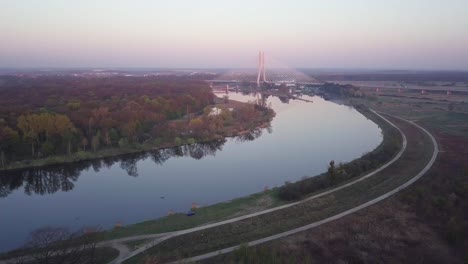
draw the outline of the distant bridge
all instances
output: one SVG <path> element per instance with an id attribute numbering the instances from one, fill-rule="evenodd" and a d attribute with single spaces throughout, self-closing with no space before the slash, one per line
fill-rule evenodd
<path id="1" fill-rule="evenodd" d="M 278 86 L 283 85 L 290 86 L 317 85 L 324 84 L 317 80 L 301 72 L 291 68 L 268 68 L 265 62 L 265 57 L 264 52 L 259 52 L 258 65 L 257 71 L 251 70 L 235 70 L 227 72 L 215 79 L 208 81 L 213 84 L 235 84 L 248 83 L 255 84 L 259 87 L 263 85 L 273 85 Z"/>

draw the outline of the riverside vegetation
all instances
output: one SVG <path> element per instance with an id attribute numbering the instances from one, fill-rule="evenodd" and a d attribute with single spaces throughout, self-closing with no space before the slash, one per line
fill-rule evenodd
<path id="1" fill-rule="evenodd" d="M 215 97 L 209 86 L 203 80 L 203 76 L 191 77 L 180 77 L 176 76 L 128 77 L 120 76 L 106 77 L 41 76 L 35 77 L 13 76 L 2 76 L 0 106 L 0 170 L 11 169 L 78 161 L 152 149 L 176 146 L 217 139 L 250 130 L 268 122 L 273 118 L 274 112 L 261 102 L 233 104 L 230 108 L 215 103 Z M 211 110 L 216 106 L 216 111 Z"/>
<path id="2" fill-rule="evenodd" d="M 401 139 L 397 130 L 390 126 L 385 126 L 385 122 L 363 107 L 358 107 L 359 111 L 376 122 L 382 129 L 384 139 L 379 147 L 370 153 L 346 165 L 342 164 L 331 170 L 334 173 L 320 176 L 320 183 L 310 180 L 315 178 L 305 179 L 307 188 L 301 189 L 297 193 L 297 188 L 290 188 L 301 183 L 289 184 L 274 190 L 245 199 L 245 201 L 258 207 L 257 199 L 264 199 L 268 196 L 271 202 L 265 204 L 260 204 L 260 206 L 269 207 L 284 203 L 292 199 L 297 199 L 308 194 L 333 186 L 337 185 L 372 169 L 389 159 L 397 152 L 401 143 Z M 198 210 L 209 210 L 213 207 L 213 214 L 207 215 L 201 212 L 192 218 L 182 217 L 178 214 L 156 220 L 117 229 L 107 234 L 108 237 L 121 237 L 138 234 L 160 232 L 177 230 L 190 227 L 212 221 L 230 217 L 230 216 L 248 213 L 250 209 L 246 205 L 240 198 L 232 203 L 224 203 L 200 209 Z M 217 210 L 219 206 L 228 210 Z M 201 219 L 197 216 L 206 216 Z M 332 174 L 337 177 L 329 177 Z M 259 211 L 259 208 L 254 209 Z"/>

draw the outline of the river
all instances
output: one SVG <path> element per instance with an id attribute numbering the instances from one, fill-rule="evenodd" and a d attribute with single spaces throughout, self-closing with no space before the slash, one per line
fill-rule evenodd
<path id="1" fill-rule="evenodd" d="M 42 226 L 67 226 L 74 228 L 99 225 L 110 229 L 115 223 L 130 224 L 163 216 L 171 209 L 177 212 L 186 212 L 194 202 L 202 206 L 224 201 L 261 191 L 266 187 L 282 186 L 285 181 L 296 181 L 305 176 L 313 176 L 325 171 L 330 160 L 345 162 L 355 159 L 377 147 L 382 140 L 381 130 L 372 122 L 351 107 L 323 100 L 319 97 L 304 96 L 309 102 L 294 100 L 283 102 L 275 96 L 267 99 L 276 113 L 270 128 L 265 128 L 239 138 L 231 138 L 221 141 L 151 152 L 78 163 L 12 172 L 0 176 L 0 252 L 16 248 L 24 243 L 30 231 Z M 237 93 L 229 93 L 230 99 L 241 101 L 253 100 L 254 96 Z"/>

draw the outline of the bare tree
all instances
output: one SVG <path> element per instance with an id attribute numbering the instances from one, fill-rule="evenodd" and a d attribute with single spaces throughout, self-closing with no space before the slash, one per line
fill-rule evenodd
<path id="1" fill-rule="evenodd" d="M 98 234 L 97 229 L 91 228 L 82 229 L 76 232 L 71 232 L 68 228 L 60 227 L 44 227 L 35 230 L 30 233 L 29 239 L 25 246 L 25 251 L 28 252 L 25 256 L 15 259 L 14 263 L 19 264 L 23 263 L 46 264 L 89 264 L 96 263 L 96 249 L 98 238 Z"/>

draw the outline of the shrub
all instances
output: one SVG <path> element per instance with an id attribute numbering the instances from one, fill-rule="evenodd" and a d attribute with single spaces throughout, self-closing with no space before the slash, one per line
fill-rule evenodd
<path id="1" fill-rule="evenodd" d="M 127 138 L 121 138 L 120 140 L 119 138 L 118 144 L 120 148 L 122 148 L 128 146 L 128 142 Z"/>
<path id="2" fill-rule="evenodd" d="M 180 137 L 176 137 L 174 140 L 174 143 L 178 146 L 182 145 L 182 139 Z"/>

